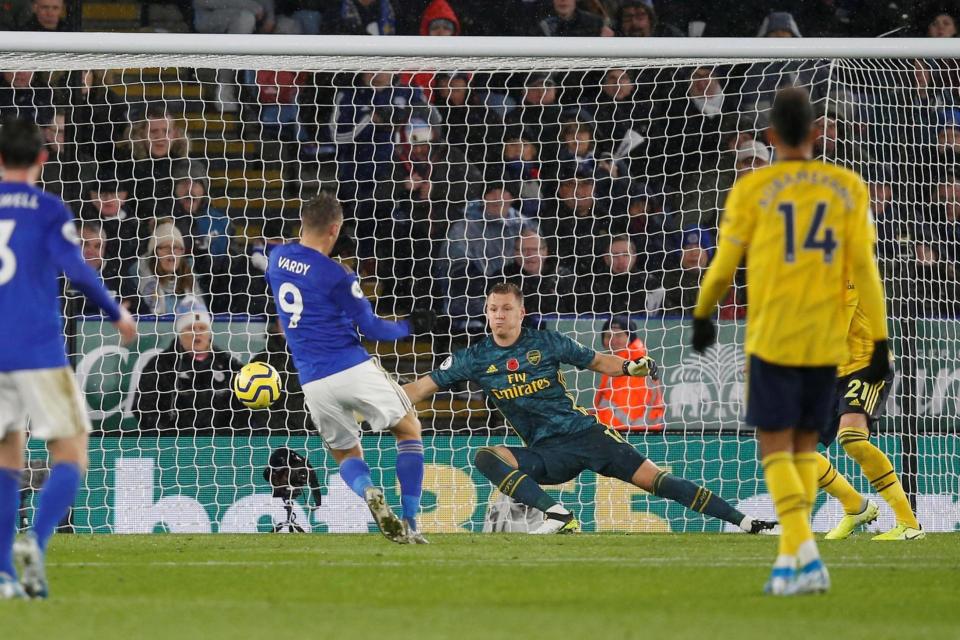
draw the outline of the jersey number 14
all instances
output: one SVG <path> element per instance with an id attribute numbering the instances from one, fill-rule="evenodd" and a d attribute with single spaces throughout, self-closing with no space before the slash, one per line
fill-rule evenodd
<path id="1" fill-rule="evenodd" d="M 802 246 L 803 250 L 814 250 L 823 252 L 823 261 L 827 263 L 832 262 L 833 254 L 837 246 L 832 228 L 828 227 L 823 228 L 823 224 L 826 213 L 827 203 L 821 202 L 816 205 L 813 219 L 807 232 Z M 785 233 L 785 261 L 789 263 L 795 262 L 796 256 L 796 241 L 795 206 L 791 201 L 779 204 L 778 211 L 784 217 Z"/>

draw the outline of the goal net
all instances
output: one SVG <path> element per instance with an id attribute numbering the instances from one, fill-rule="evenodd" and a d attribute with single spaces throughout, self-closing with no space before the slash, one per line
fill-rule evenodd
<path id="1" fill-rule="evenodd" d="M 954 169 L 960 144 L 960 69 L 953 59 L 907 59 L 891 46 L 888 58 L 755 57 L 729 58 L 552 56 L 511 58 L 508 40 L 500 57 L 307 55 L 91 54 L 0 52 L 0 113 L 26 116 L 43 125 L 50 156 L 40 180 L 74 210 L 87 260 L 138 317 L 142 334 L 135 346 L 122 347 L 111 325 L 65 284 L 64 305 L 69 350 L 96 429 L 90 443 L 90 469 L 69 523 L 79 532 L 267 532 L 291 513 L 307 531 L 368 531 L 370 514 L 344 484 L 311 424 L 262 275 L 269 246 L 297 237 L 299 206 L 323 189 L 338 195 L 344 205 L 348 229 L 334 253 L 361 277 L 364 291 L 384 317 L 430 307 L 440 316 L 434 333 L 414 340 L 367 345 L 391 376 L 410 382 L 484 334 L 483 295 L 490 283 L 508 280 L 523 288 L 529 324 L 558 330 L 596 349 L 646 350 L 662 364 L 663 380 L 628 392 L 589 372 L 569 371 L 566 384 L 577 403 L 617 429 L 647 457 L 757 515 L 772 515 L 752 433 L 742 422 L 744 326 L 749 313 L 743 273 L 720 309 L 719 344 L 701 358 L 691 350 L 686 329 L 702 275 L 715 250 L 718 219 L 735 180 L 772 160 L 766 117 L 775 90 L 790 83 L 808 87 L 821 117 L 817 157 L 858 170 L 869 183 L 899 373 L 876 438 L 895 463 L 927 531 L 954 531 L 960 524 L 957 420 L 960 367 L 957 273 L 960 245 L 960 178 Z M 477 531 L 510 527 L 508 506 L 473 466 L 473 454 L 484 445 L 520 442 L 478 388 L 465 385 L 417 407 L 425 429 L 426 469 L 423 525 L 426 531 Z M 552 491 L 592 531 L 719 531 L 722 524 L 589 471 Z M 246 411 L 229 393 L 233 372 L 252 359 L 270 362 L 282 373 L 285 394 L 269 411 Z M 287 504 L 264 477 L 270 453 L 284 446 L 300 453 L 317 469 L 324 501 L 317 508 L 307 486 Z M 366 432 L 362 445 L 377 482 L 397 504 L 394 440 Z M 873 493 L 859 469 L 835 445 L 828 454 L 859 490 Z M 824 531 L 842 514 L 838 503 L 819 497 L 814 526 Z M 38 442 L 30 444 L 31 487 L 43 479 L 45 455 Z M 883 506 L 879 527 L 893 526 L 892 513 Z M 556 40 L 560 54 L 574 45 Z"/>

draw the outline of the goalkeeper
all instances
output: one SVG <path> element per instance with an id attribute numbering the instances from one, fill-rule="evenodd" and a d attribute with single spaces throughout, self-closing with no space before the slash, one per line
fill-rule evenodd
<path id="1" fill-rule="evenodd" d="M 565 385 L 560 363 L 567 363 L 608 375 L 656 376 L 657 365 L 649 356 L 629 361 L 614 355 L 598 353 L 557 332 L 522 328 L 521 324 L 525 313 L 522 293 L 516 285 L 503 283 L 493 286 L 486 300 L 486 316 L 492 333 L 482 341 L 447 358 L 437 370 L 403 387 L 414 404 L 431 396 L 439 390 L 470 379 L 480 385 L 526 444 L 522 447 L 497 446 L 480 448 L 475 457 L 475 467 L 507 496 L 545 513 L 545 522 L 531 533 L 543 534 L 577 532 L 580 526 L 573 514 L 550 497 L 539 485 L 564 483 L 588 469 L 635 485 L 655 495 L 671 499 L 690 509 L 730 522 L 751 534 L 770 529 L 776 524 L 748 517 L 709 490 L 658 468 L 615 431 L 608 429 L 572 399 Z"/>

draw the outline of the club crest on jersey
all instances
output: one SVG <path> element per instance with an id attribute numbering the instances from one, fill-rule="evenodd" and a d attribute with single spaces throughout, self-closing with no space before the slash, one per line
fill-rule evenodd
<path id="1" fill-rule="evenodd" d="M 519 361 L 515 358 L 510 358 L 506 364 L 506 368 L 510 371 L 517 371 L 519 368 Z"/>
<path id="2" fill-rule="evenodd" d="M 529 363 L 535 366 L 539 364 L 541 360 L 541 352 L 538 350 L 527 351 L 526 357 Z"/>

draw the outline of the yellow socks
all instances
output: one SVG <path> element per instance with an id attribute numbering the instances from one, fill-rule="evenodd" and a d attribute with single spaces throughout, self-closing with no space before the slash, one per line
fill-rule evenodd
<path id="1" fill-rule="evenodd" d="M 809 522 L 806 492 L 795 464 L 793 454 L 788 452 L 777 452 L 763 458 L 762 463 L 766 483 L 775 507 L 782 530 L 779 542 L 779 555 L 796 556 L 799 546 L 813 537 Z"/>
<path id="2" fill-rule="evenodd" d="M 894 512 L 898 523 L 914 528 L 919 528 L 919 524 L 913 512 L 908 499 L 890 461 L 884 453 L 869 441 L 867 434 L 857 429 L 846 429 L 840 431 L 838 439 L 847 454 L 857 462 L 873 487 L 890 506 Z"/>
<path id="3" fill-rule="evenodd" d="M 864 499 L 852 486 L 846 478 L 841 474 L 837 470 L 823 454 L 813 453 L 817 458 L 817 470 L 818 486 L 839 501 L 847 514 L 854 515 L 860 513 L 864 507 Z"/>
<path id="4" fill-rule="evenodd" d="M 813 505 L 815 504 L 818 485 L 817 481 L 819 476 L 817 474 L 818 454 L 815 452 L 794 453 L 794 463 L 802 485 L 804 490 L 805 499 L 807 504 L 807 517 L 808 522 L 812 516 Z"/>

